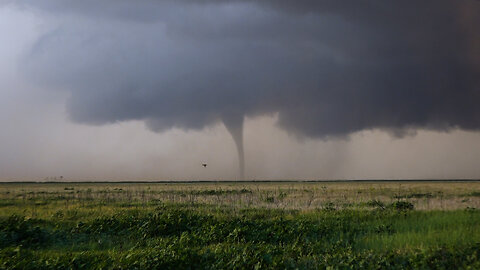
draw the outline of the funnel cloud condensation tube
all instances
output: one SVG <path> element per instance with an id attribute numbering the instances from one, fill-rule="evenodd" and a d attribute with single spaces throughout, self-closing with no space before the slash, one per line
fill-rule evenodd
<path id="1" fill-rule="evenodd" d="M 241 178 L 244 173 L 243 118 L 278 112 L 278 126 L 299 137 L 322 138 L 345 136 L 356 131 L 377 128 L 399 135 L 418 128 L 447 131 L 453 129 L 478 130 L 480 126 L 480 19 L 480 2 L 472 0 L 428 0 L 412 3 L 399 0 L 386 1 L 362 0 L 331 1 L 241 0 L 133 1 L 127 0 L 105 1 L 55 1 L 51 0 L 6 1 L 0 3 L 36 11 L 36 15 L 48 17 L 53 29 L 43 34 L 21 60 L 21 67 L 26 77 L 38 83 L 63 89 L 72 93 L 66 108 L 73 122 L 100 124 L 129 120 L 144 120 L 150 129 L 158 132 L 172 128 L 197 129 L 223 121 L 235 141 L 238 150 Z"/>

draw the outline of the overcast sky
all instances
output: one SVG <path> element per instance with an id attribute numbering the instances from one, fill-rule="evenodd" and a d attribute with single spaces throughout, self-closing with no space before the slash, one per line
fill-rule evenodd
<path id="1" fill-rule="evenodd" d="M 480 178 L 480 31 L 480 2 L 472 0 L 428 0 L 413 4 L 402 1 L 293 1 L 205 0 L 173 1 L 163 0 L 69 1 L 40 0 L 22 1 L 0 0 L 0 181 L 19 180 L 35 180 L 63 176 L 68 180 L 162 180 L 239 179 L 239 153 L 245 148 L 245 179 L 367 179 L 442 178 Z"/>

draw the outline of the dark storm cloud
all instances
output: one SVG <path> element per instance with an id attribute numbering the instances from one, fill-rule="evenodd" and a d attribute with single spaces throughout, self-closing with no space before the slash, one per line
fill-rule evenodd
<path id="1" fill-rule="evenodd" d="M 171 128 L 199 129 L 222 120 L 231 128 L 242 123 L 239 117 L 278 113 L 280 126 L 294 134 L 310 137 L 342 136 L 360 130 L 378 128 L 394 131 L 400 134 L 402 130 L 420 128 L 440 130 L 455 128 L 474 130 L 480 129 L 480 30 L 480 2 L 471 0 L 379 1 L 368 0 L 330 1 L 284 1 L 280 0 L 252 1 L 241 0 L 223 1 L 134 1 L 128 0 L 106 1 L 72 1 L 34 0 L 10 2 L 3 1 L 47 16 L 58 25 L 55 30 L 43 35 L 24 58 L 23 65 L 26 74 L 35 81 L 70 91 L 71 97 L 67 107 L 73 121 L 94 124 L 99 124 L 135 119 L 143 119 L 152 130 L 159 131 Z"/>

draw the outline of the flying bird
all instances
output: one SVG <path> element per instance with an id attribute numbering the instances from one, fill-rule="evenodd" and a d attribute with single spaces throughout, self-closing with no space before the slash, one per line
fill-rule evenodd
<path id="1" fill-rule="evenodd" d="M 202 163 L 202 166 L 206 168 L 207 166 L 207 164 L 206 163 Z"/>

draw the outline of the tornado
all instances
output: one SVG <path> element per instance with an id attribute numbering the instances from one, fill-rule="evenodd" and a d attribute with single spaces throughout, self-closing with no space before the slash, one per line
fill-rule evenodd
<path id="1" fill-rule="evenodd" d="M 226 128 L 231 135 L 236 145 L 238 157 L 239 167 L 239 180 L 245 180 L 245 160 L 244 156 L 243 137 L 243 126 L 244 118 L 243 114 L 237 113 L 229 113 L 222 116 L 222 120 Z"/>
<path id="2" fill-rule="evenodd" d="M 163 132 L 171 129 L 198 130 L 223 122 L 235 141 L 239 162 L 239 178 L 244 179 L 243 122 L 246 115 L 253 119 L 265 115 L 277 115 L 276 126 L 295 137 L 316 139 L 347 138 L 351 134 L 365 130 L 383 130 L 395 136 L 410 134 L 415 130 L 428 130 L 446 132 L 451 130 L 480 131 L 480 33 L 475 26 L 480 24 L 480 0 L 426 0 L 413 3 L 400 0 L 384 1 L 360 0 L 330 1 L 241 0 L 229 1 L 103 1 L 101 6 L 92 0 L 78 1 L 71 5 L 56 0 L 24 1 L 0 0 L 0 7 L 7 3 L 42 17 L 52 25 L 27 48 L 18 65 L 28 83 L 47 89 L 60 89 L 68 96 L 65 108 L 70 120 L 80 124 L 98 125 L 137 120 L 146 122 L 146 127 L 155 132 Z M 180 14 L 190 20 L 178 20 Z"/>

